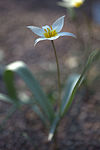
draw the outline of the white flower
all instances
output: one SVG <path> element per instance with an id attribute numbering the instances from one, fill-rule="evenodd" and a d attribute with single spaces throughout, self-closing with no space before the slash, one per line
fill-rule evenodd
<path id="1" fill-rule="evenodd" d="M 81 6 L 84 2 L 86 0 L 62 0 L 62 2 L 58 2 L 58 6 L 59 5 L 63 7 L 70 8 L 76 7 L 77 8 Z"/>
<path id="2" fill-rule="evenodd" d="M 34 26 L 27 26 L 27 28 L 31 29 L 33 33 L 37 34 L 37 35 L 41 37 L 35 40 L 35 44 L 33 45 L 36 45 L 39 41 L 46 40 L 54 40 L 60 37 L 61 36 L 68 36 L 77 37 L 73 34 L 68 32 L 60 32 L 64 24 L 64 17 L 66 16 L 63 16 L 61 17 L 54 22 L 51 26 L 46 25 L 41 28 Z"/>

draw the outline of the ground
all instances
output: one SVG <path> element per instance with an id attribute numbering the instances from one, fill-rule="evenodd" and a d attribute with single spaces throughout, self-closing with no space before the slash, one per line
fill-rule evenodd
<path id="1" fill-rule="evenodd" d="M 65 83 L 66 77 L 73 73 L 80 73 L 88 56 L 90 52 L 96 49 L 100 48 L 100 26 L 95 23 L 90 16 L 91 13 L 88 14 L 88 10 L 90 10 L 90 4 L 84 4 L 82 8 L 76 10 L 77 14 L 77 18 L 73 21 L 68 14 L 65 9 L 57 6 L 57 0 L 53 0 L 49 1 L 43 0 L 41 3 L 41 0 L 20 0 L 22 1 L 15 0 L 11 0 L 5 1 L 1 0 L 0 3 L 0 64 L 0 68 L 14 61 L 21 60 L 25 62 L 44 88 L 44 91 L 48 93 L 53 89 L 56 95 L 56 79 L 56 66 L 52 46 L 49 41 L 45 41 L 38 43 L 36 47 L 34 47 L 34 41 L 37 37 L 30 31 L 25 27 L 28 25 L 40 26 L 45 24 L 51 25 L 55 20 L 61 16 L 66 15 L 64 24 L 63 31 L 67 31 L 76 34 L 77 40 L 70 37 L 62 37 L 55 41 L 57 52 L 59 59 L 61 71 L 62 85 Z M 57 139 L 58 145 L 60 150 L 100 150 L 100 103 L 99 80 L 93 80 L 98 73 L 98 65 L 94 64 L 90 70 L 88 74 L 88 86 L 82 86 L 75 98 L 73 104 L 71 108 L 62 121 L 58 129 Z M 53 150 L 53 144 L 47 142 L 47 138 L 48 134 L 40 120 L 36 115 L 29 107 L 25 106 L 21 110 L 17 110 L 13 115 L 6 123 L 0 134 L 0 150 Z M 0 103 L 0 123 L 4 119 L 11 105 L 1 102 Z M 0 76 L 0 92 L 6 92 L 1 73 Z M 18 79 L 17 85 L 20 85 L 24 86 L 20 79 Z"/>

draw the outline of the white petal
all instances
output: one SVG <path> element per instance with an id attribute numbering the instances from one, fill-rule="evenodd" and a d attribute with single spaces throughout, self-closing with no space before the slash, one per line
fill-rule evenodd
<path id="1" fill-rule="evenodd" d="M 50 38 L 46 38 L 42 37 L 44 38 L 39 38 L 35 40 L 35 42 L 34 47 L 39 41 L 48 40 L 55 40 L 61 36 L 71 36 L 75 38 L 77 37 L 72 33 L 66 32 L 61 32 L 59 33 L 58 34 L 58 35 Z"/>
<path id="2" fill-rule="evenodd" d="M 44 30 L 38 27 L 32 26 L 27 26 L 27 29 L 28 27 L 31 31 L 32 29 L 32 33 L 33 32 L 39 36 L 44 37 L 44 33 L 43 35 L 44 31 Z"/>
<path id="3" fill-rule="evenodd" d="M 58 38 L 59 38 L 60 35 L 55 36 L 50 38 L 39 38 L 35 40 L 35 42 L 34 47 L 39 41 L 46 40 L 54 40 Z"/>
<path id="4" fill-rule="evenodd" d="M 70 8 L 74 6 L 70 3 L 64 2 L 58 2 L 58 5 L 66 8 L 69 7 Z"/>
<path id="5" fill-rule="evenodd" d="M 59 35 L 49 38 L 46 39 L 48 40 L 55 40 L 60 37 L 59 36 Z"/>
<path id="6" fill-rule="evenodd" d="M 56 30 L 56 32 L 60 32 L 64 24 L 64 17 L 66 16 L 63 16 L 61 17 L 55 21 L 52 25 L 53 30 Z"/>
<path id="7" fill-rule="evenodd" d="M 47 25 L 41 27 L 44 29 L 50 28 L 49 29 L 51 28 Z"/>
<path id="8" fill-rule="evenodd" d="M 48 38 L 39 38 L 35 40 L 35 42 L 34 46 L 40 41 L 45 40 Z"/>
<path id="9" fill-rule="evenodd" d="M 75 38 L 77 37 L 72 33 L 66 32 L 61 32 L 57 34 L 60 36 L 71 36 Z"/>

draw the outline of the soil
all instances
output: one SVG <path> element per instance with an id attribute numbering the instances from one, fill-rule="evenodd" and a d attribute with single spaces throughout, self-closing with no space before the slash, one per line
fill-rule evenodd
<path id="1" fill-rule="evenodd" d="M 91 3 L 88 2 L 80 8 L 76 10 L 77 14 L 77 20 L 75 21 L 71 20 L 65 9 L 57 6 L 57 0 L 49 0 L 51 1 L 43 0 L 19 0 L 6 0 L 8 1 L 1 0 L 0 3 L 0 65 L 0 69 L 4 67 L 6 65 L 14 61 L 21 60 L 25 62 L 29 67 L 34 74 L 39 80 L 44 89 L 45 92 L 49 93 L 51 88 L 54 90 L 56 95 L 56 85 L 55 87 L 56 80 L 53 79 L 56 78 L 56 66 L 52 49 L 51 42 L 45 41 L 38 43 L 36 47 L 34 47 L 34 41 L 37 37 L 30 31 L 25 26 L 30 25 L 39 26 L 47 24 L 51 24 L 58 18 L 66 14 L 65 23 L 63 31 L 73 32 L 78 36 L 78 40 L 71 38 L 60 38 L 57 40 L 55 42 L 59 59 L 61 71 L 62 82 L 63 84 L 67 76 L 74 72 L 80 73 L 82 69 L 86 59 L 90 52 L 97 48 L 100 48 L 100 25 L 95 24 L 89 11 L 91 7 Z M 75 97 L 72 107 L 61 122 L 59 128 L 58 127 L 57 140 L 59 150 L 100 150 L 100 101 L 99 80 L 93 80 L 98 73 L 99 65 L 94 65 L 91 69 L 88 75 L 89 82 L 87 87 L 82 87 Z M 53 143 L 48 143 L 47 139 L 48 133 L 38 117 L 28 106 L 24 106 L 23 108 L 14 112 L 12 116 L 8 120 L 0 131 L 0 150 L 53 150 Z M 11 105 L 0 101 L 0 123 L 2 122 L 11 107 Z M 0 92 L 6 93 L 6 91 L 2 77 L 2 71 L 0 70 Z M 17 84 L 24 86 L 19 78 Z M 4 57 L 3 55 L 1 59 L 1 52 L 3 52 Z M 25 88 L 26 93 L 30 94 Z M 72 60 L 74 60 L 74 65 L 73 65 Z"/>

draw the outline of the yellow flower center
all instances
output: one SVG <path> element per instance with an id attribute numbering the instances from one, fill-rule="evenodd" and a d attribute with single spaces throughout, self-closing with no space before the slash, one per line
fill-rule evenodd
<path id="1" fill-rule="evenodd" d="M 77 8 L 81 6 L 83 3 L 81 0 L 80 2 L 76 2 L 74 5 L 74 7 L 78 7 Z"/>
<path id="2" fill-rule="evenodd" d="M 57 36 L 57 34 L 56 30 L 53 30 L 51 25 L 50 28 L 44 29 L 45 32 L 44 35 L 46 38 L 50 38 L 56 36 Z"/>

